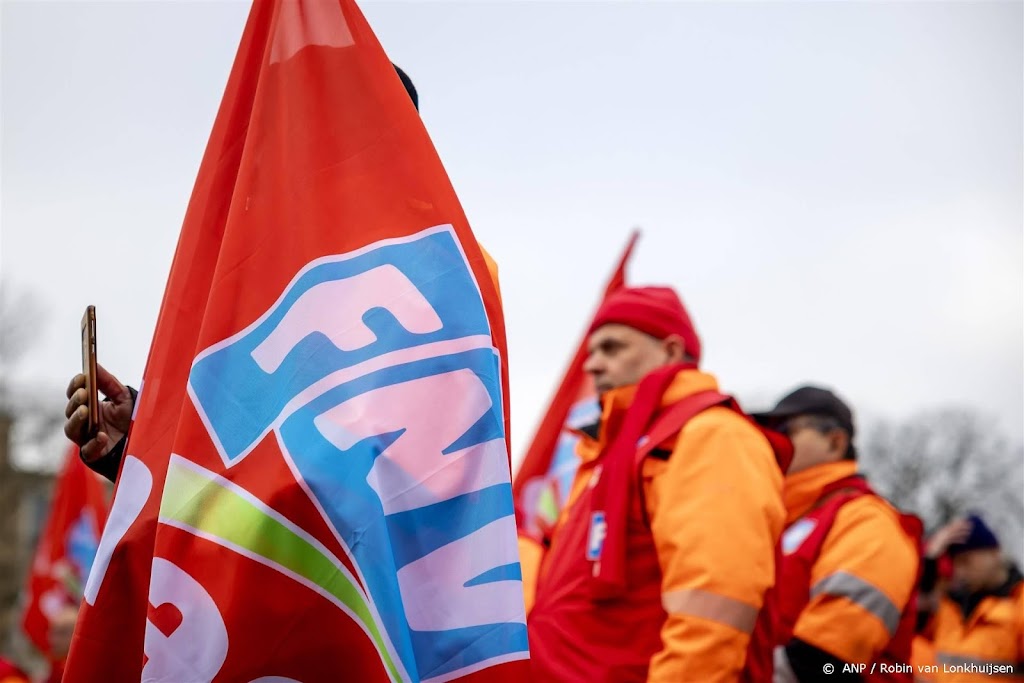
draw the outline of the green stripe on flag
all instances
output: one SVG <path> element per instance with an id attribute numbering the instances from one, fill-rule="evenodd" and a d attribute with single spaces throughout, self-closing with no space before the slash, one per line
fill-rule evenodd
<path id="1" fill-rule="evenodd" d="M 557 521 L 559 514 L 557 503 L 554 492 L 551 486 L 546 486 L 542 491 L 537 507 L 541 517 L 545 521 L 553 524 Z"/>
<path id="2" fill-rule="evenodd" d="M 172 461 L 168 472 L 160 509 L 160 518 L 177 521 L 248 551 L 319 586 L 349 608 L 362 623 L 370 634 L 393 680 L 402 680 L 385 644 L 384 639 L 360 588 L 346 577 L 331 559 L 315 546 L 236 492 L 201 473 Z"/>

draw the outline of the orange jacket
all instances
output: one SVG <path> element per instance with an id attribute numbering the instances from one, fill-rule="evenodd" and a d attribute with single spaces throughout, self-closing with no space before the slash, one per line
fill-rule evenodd
<path id="1" fill-rule="evenodd" d="M 913 640 L 911 663 L 913 670 L 915 683 L 937 683 L 937 663 L 934 643 L 926 636 L 918 633 Z"/>
<path id="2" fill-rule="evenodd" d="M 481 244 L 480 249 L 489 273 L 499 299 L 501 301 L 501 294 L 499 282 L 499 271 L 497 263 Z"/>
<path id="3" fill-rule="evenodd" d="M 829 579 L 838 589 L 818 592 L 800 614 L 792 636 L 850 663 L 872 663 L 893 637 L 895 628 L 892 617 L 903 612 L 916 586 L 919 561 L 918 549 L 900 526 L 899 513 L 883 499 L 873 495 L 865 495 L 852 500 L 841 507 L 812 568 L 811 587 Z M 788 528 L 811 509 L 828 485 L 856 474 L 856 462 L 842 461 L 809 468 L 786 477 L 784 493 Z M 844 582 L 838 578 L 856 588 L 843 595 Z"/>
<path id="4" fill-rule="evenodd" d="M 700 681 L 704 683 L 736 682 L 741 674 L 752 627 L 766 592 L 773 584 L 775 548 L 782 531 L 785 513 L 781 498 L 782 476 L 769 443 L 758 430 L 729 408 L 713 407 L 694 417 L 675 438 L 660 446 L 672 453 L 665 459 L 647 457 L 641 468 L 642 489 L 661 570 L 660 600 L 667 616 L 661 628 L 662 649 L 651 657 L 647 680 L 652 682 Z M 570 510 L 593 476 L 595 463 L 608 438 L 603 426 L 616 421 L 631 403 L 636 387 L 625 387 L 608 393 L 603 400 L 602 429 L 597 440 L 582 434 L 577 450 L 581 461 L 565 510 Z M 663 396 L 662 405 L 670 405 L 698 392 L 718 389 L 713 376 L 693 369 L 679 372 Z M 558 544 L 558 528 L 551 543 Z M 545 567 L 541 564 L 541 586 Z"/>
<path id="5" fill-rule="evenodd" d="M 1024 582 L 1015 568 L 1009 580 L 1002 590 L 982 599 L 965 620 L 962 606 L 949 597 L 943 599 L 935 616 L 935 636 L 934 641 L 938 671 L 935 680 L 941 683 L 976 683 L 998 681 L 1007 683 L 1024 681 Z M 970 665 L 983 667 L 988 666 L 1014 667 L 1014 674 L 978 673 L 969 669 Z"/>

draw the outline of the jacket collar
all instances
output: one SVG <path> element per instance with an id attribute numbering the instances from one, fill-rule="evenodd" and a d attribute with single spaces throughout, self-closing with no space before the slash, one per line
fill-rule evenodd
<path id="1" fill-rule="evenodd" d="M 608 391 L 601 398 L 601 416 L 598 422 L 573 430 L 581 438 L 577 450 L 582 462 L 588 462 L 598 457 L 620 425 L 636 394 L 637 385 L 629 385 Z M 687 369 L 678 372 L 662 396 L 661 407 L 666 407 L 697 393 L 718 390 L 718 383 L 713 375 L 696 369 Z"/>
<path id="2" fill-rule="evenodd" d="M 983 600 L 990 597 L 1001 598 L 1008 598 L 1013 594 L 1024 580 L 1021 572 L 1015 564 L 1010 563 L 1008 567 L 1008 578 L 997 588 L 970 593 L 964 590 L 951 590 L 948 597 L 960 608 L 964 619 L 968 620 Z"/>
<path id="3" fill-rule="evenodd" d="M 845 460 L 811 467 L 786 477 L 784 482 L 783 497 L 787 515 L 786 525 L 791 524 L 808 512 L 821 497 L 825 489 L 836 482 L 857 474 L 857 462 Z"/>

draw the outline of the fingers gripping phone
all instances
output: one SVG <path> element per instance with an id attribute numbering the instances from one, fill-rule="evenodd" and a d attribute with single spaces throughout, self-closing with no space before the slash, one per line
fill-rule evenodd
<path id="1" fill-rule="evenodd" d="M 99 405 L 97 383 L 96 330 L 96 319 L 95 306 L 88 305 L 81 321 L 82 373 L 86 379 L 86 383 L 88 415 L 88 433 L 93 434 L 97 431 L 99 424 Z"/>

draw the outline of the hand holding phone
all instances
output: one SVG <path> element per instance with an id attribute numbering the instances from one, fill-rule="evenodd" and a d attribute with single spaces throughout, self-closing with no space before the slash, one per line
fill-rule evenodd
<path id="1" fill-rule="evenodd" d="M 114 376 L 105 370 L 96 360 L 96 320 L 95 307 L 89 305 L 81 323 L 82 371 L 71 379 L 66 392 L 68 402 L 65 413 L 67 419 L 64 426 L 65 435 L 80 448 L 82 459 L 91 463 L 106 455 L 129 431 L 135 400 L 131 391 Z M 98 397 L 101 392 L 108 399 L 101 402 Z"/>

